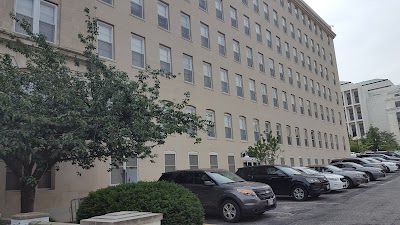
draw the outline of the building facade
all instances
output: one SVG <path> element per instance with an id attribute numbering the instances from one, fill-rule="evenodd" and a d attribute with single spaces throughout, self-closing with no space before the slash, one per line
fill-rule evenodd
<path id="1" fill-rule="evenodd" d="M 368 132 L 370 125 L 378 128 L 383 131 L 393 132 L 396 136 L 397 142 L 400 143 L 400 85 L 394 85 L 390 80 L 384 79 L 375 79 L 357 83 L 341 82 L 341 88 L 344 106 L 344 112 L 346 119 L 347 128 L 350 136 L 356 138 L 360 138 Z"/>
<path id="2" fill-rule="evenodd" d="M 85 7 L 91 9 L 91 15 L 99 17 L 98 53 L 105 61 L 132 75 L 147 65 L 180 75 L 174 80 L 161 79 L 161 94 L 163 99 L 180 101 L 187 90 L 191 93 L 190 106 L 185 110 L 198 114 L 215 122 L 215 126 L 200 134 L 203 140 L 201 144 L 194 145 L 193 140 L 184 135 L 172 135 L 165 144 L 153 150 L 158 156 L 153 164 L 147 160 L 129 159 L 120 169 L 107 172 L 109 165 L 100 163 L 93 170 L 85 171 L 68 164 L 61 165 L 61 171 L 49 171 L 37 195 L 36 210 L 51 212 L 54 217 L 64 221 L 68 221 L 71 201 L 85 196 L 89 191 L 123 182 L 135 182 L 139 180 L 155 180 L 165 171 L 202 167 L 222 168 L 234 171 L 243 165 L 241 154 L 258 140 L 264 131 L 271 131 L 280 139 L 282 152 L 276 163 L 297 166 L 329 163 L 331 159 L 350 155 L 346 127 L 341 114 L 343 109 L 333 40 L 335 36 L 329 25 L 301 0 L 245 0 L 239 1 L 217 0 L 182 0 L 178 1 L 110 0 L 0 0 L 0 38 L 7 38 L 6 33 L 12 33 L 23 38 L 25 33 L 7 15 L 12 11 L 19 17 L 28 17 L 34 30 L 46 35 L 47 40 L 62 50 L 78 54 L 84 50 L 76 35 L 85 32 Z M 15 180 L 3 164 L 0 170 L 0 209 L 3 214 L 9 215 L 19 210 L 19 193 Z M 19 66 L 24 67 L 24 59 L 17 55 L 13 57 Z M 0 46 L 0 53 L 9 52 L 4 46 Z M 75 176 L 77 171 L 82 172 L 82 176 Z"/>

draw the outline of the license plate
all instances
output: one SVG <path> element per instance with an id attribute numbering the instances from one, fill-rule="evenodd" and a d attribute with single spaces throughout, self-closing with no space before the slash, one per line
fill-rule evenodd
<path id="1" fill-rule="evenodd" d="M 270 206 L 274 204 L 274 199 L 272 198 L 273 199 L 268 199 L 268 205 Z"/>

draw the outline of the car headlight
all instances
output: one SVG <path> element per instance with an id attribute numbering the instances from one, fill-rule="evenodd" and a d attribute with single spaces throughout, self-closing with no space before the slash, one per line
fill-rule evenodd
<path id="1" fill-rule="evenodd" d="M 358 177 L 362 178 L 364 176 L 361 174 L 357 174 L 356 177 Z"/>
<path id="2" fill-rule="evenodd" d="M 321 182 L 316 178 L 306 178 L 306 180 L 310 183 L 316 183 Z"/>
<path id="3" fill-rule="evenodd" d="M 237 191 L 243 194 L 250 196 L 256 196 L 256 193 L 251 189 L 237 189 Z"/>
<path id="4" fill-rule="evenodd" d="M 328 178 L 328 180 L 333 181 L 339 181 L 341 179 L 337 178 Z"/>

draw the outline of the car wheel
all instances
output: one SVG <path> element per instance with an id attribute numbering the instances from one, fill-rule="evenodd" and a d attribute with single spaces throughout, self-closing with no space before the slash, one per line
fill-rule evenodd
<path id="1" fill-rule="evenodd" d="M 297 186 L 293 188 L 292 192 L 292 196 L 295 200 L 299 201 L 303 201 L 307 199 L 308 199 L 308 194 L 307 190 L 303 187 L 301 186 Z"/>
<path id="2" fill-rule="evenodd" d="M 227 200 L 223 202 L 221 206 L 221 211 L 223 219 L 227 222 L 236 222 L 240 220 L 241 216 L 241 210 L 237 203 L 232 200 Z"/>
<path id="3" fill-rule="evenodd" d="M 343 179 L 345 179 L 344 183 L 345 183 L 344 187 L 345 189 L 349 189 L 353 187 L 353 184 L 350 178 L 346 177 Z"/>
<path id="4" fill-rule="evenodd" d="M 368 181 L 372 181 L 376 180 L 371 173 L 366 173 L 368 180 Z"/>

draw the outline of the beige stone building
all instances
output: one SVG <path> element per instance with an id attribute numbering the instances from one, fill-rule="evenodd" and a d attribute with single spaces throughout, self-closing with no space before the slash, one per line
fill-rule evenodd
<path id="1" fill-rule="evenodd" d="M 8 14 L 12 12 L 29 19 L 35 32 L 44 33 L 49 42 L 66 51 L 79 53 L 83 49 L 76 35 L 85 31 L 83 8 L 91 8 L 91 13 L 99 18 L 98 52 L 106 61 L 133 75 L 146 65 L 182 74 L 173 80 L 162 80 L 162 97 L 169 100 L 181 100 L 185 91 L 191 92 L 191 101 L 187 111 L 211 118 L 217 125 L 206 134 L 201 132 L 202 143 L 197 145 L 185 135 L 170 137 L 166 144 L 154 150 L 158 155 L 155 161 L 130 159 L 120 170 L 107 171 L 108 165 L 99 163 L 93 170 L 85 171 L 69 164 L 60 165 L 60 171 L 50 171 L 42 180 L 37 192 L 36 210 L 50 212 L 55 219 L 66 221 L 70 219 L 71 200 L 86 196 L 89 191 L 123 182 L 133 182 L 141 180 L 156 180 L 164 171 L 202 167 L 223 168 L 233 171 L 237 168 L 243 166 L 242 153 L 259 138 L 260 132 L 270 131 L 279 136 L 284 151 L 276 163 L 292 165 L 324 164 L 335 158 L 350 155 L 345 122 L 340 113 L 343 109 L 333 40 L 335 36 L 329 25 L 301 0 L 163 0 L 0 0 L 0 38 L 7 38 L 6 32 L 25 37 L 20 28 L 13 23 Z M 7 216 L 19 211 L 19 194 L 16 179 L 7 170 L 4 164 L 0 162 L 0 212 Z M 15 62 L 23 68 L 24 60 L 18 56 L 14 56 Z M 8 52 L 4 46 L 0 46 L 0 54 Z M 82 176 L 77 176 L 76 171 L 82 172 Z"/>

